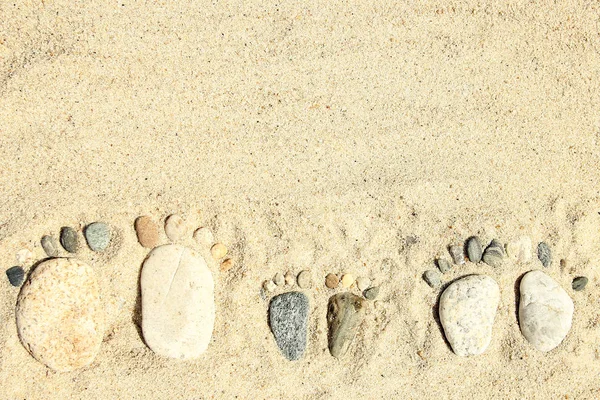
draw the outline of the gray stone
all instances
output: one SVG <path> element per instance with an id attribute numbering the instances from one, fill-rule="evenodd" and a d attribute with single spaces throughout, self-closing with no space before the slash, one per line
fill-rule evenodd
<path id="1" fill-rule="evenodd" d="M 328 345 L 331 355 L 337 358 L 343 357 L 347 352 L 355 336 L 358 329 L 364 318 L 366 304 L 365 300 L 351 293 L 346 292 L 334 295 L 329 299 L 327 318 L 329 331 L 328 336 Z"/>
<path id="2" fill-rule="evenodd" d="M 372 287 L 364 291 L 364 295 L 366 299 L 371 300 L 371 301 L 376 299 L 378 297 L 380 288 L 378 287 Z"/>
<path id="3" fill-rule="evenodd" d="M 435 270 L 428 270 L 423 274 L 423 278 L 428 285 L 433 288 L 438 288 L 441 284 L 441 275 L 439 271 Z"/>
<path id="4" fill-rule="evenodd" d="M 437 265 L 439 269 L 442 273 L 445 273 L 451 270 L 451 265 L 447 260 L 443 258 L 440 258 L 436 260 Z"/>
<path id="5" fill-rule="evenodd" d="M 94 222 L 86 227 L 84 234 L 90 249 L 97 252 L 105 250 L 110 242 L 110 238 L 111 234 L 110 229 L 108 225 L 102 222 Z"/>
<path id="6" fill-rule="evenodd" d="M 482 275 L 471 275 L 458 280 L 449 285 L 444 291 L 440 299 L 439 310 L 440 321 L 443 327 L 445 335 L 455 354 L 462 356 L 471 356 L 483 353 L 490 344 L 492 336 L 492 328 L 500 298 L 500 293 L 498 285 L 492 278 Z"/>
<path id="7" fill-rule="evenodd" d="M 502 265 L 505 254 L 503 245 L 498 241 L 494 239 L 488 246 L 483 254 L 483 262 L 493 267 L 498 267 Z"/>
<path id="8" fill-rule="evenodd" d="M 540 242 L 538 246 L 537 251 L 538 258 L 541 262 L 543 266 L 547 268 L 551 265 L 552 261 L 552 256 L 550 247 L 544 242 Z"/>
<path id="9" fill-rule="evenodd" d="M 480 239 L 476 235 L 467 240 L 467 253 L 468 257 L 471 262 L 476 263 L 480 262 L 482 258 L 482 247 Z"/>
<path id="10" fill-rule="evenodd" d="M 54 237 L 50 235 L 46 235 L 42 237 L 41 241 L 41 245 L 45 252 L 49 257 L 57 257 L 59 253 L 58 246 L 58 245 Z"/>
<path id="11" fill-rule="evenodd" d="M 588 282 L 588 278 L 583 276 L 581 277 L 577 277 L 573 279 L 572 284 L 572 289 L 576 291 L 582 291 L 586 286 Z"/>
<path id="12" fill-rule="evenodd" d="M 25 275 L 24 270 L 21 266 L 16 266 L 9 268 L 6 272 L 7 277 L 11 285 L 15 287 L 19 287 L 23 282 L 24 278 Z"/>
<path id="13" fill-rule="evenodd" d="M 60 241 L 64 249 L 71 253 L 76 253 L 79 249 L 80 245 L 79 238 L 77 232 L 74 228 L 68 227 L 61 228 Z"/>
<path id="14" fill-rule="evenodd" d="M 466 264 L 465 263 L 464 250 L 463 246 L 455 245 L 449 247 L 449 252 L 451 256 L 454 263 L 458 265 Z"/>
<path id="15" fill-rule="evenodd" d="M 270 303 L 269 310 L 269 323 L 277 344 L 284 356 L 290 360 L 297 360 L 302 357 L 306 348 L 307 338 L 307 330 L 309 306 L 308 298 L 303 293 L 297 292 L 288 292 L 279 295 L 273 298 Z"/>
<path id="16" fill-rule="evenodd" d="M 526 339 L 537 349 L 544 352 L 548 352 L 558 346 L 567 335 L 571 327 L 574 308 L 573 302 L 566 292 L 550 277 L 540 270 L 533 270 L 524 275 L 521 281 L 520 286 L 519 320 L 521 331 Z"/>

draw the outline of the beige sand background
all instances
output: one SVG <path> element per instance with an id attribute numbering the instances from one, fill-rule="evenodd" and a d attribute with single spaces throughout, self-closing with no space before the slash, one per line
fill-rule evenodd
<path id="1" fill-rule="evenodd" d="M 65 225 L 78 226 L 103 219 L 119 232 L 114 249 L 100 256 L 84 249 L 77 257 L 91 264 L 100 278 L 111 321 L 98 357 L 90 367 L 71 373 L 53 373 L 30 357 L 18 340 L 13 309 L 19 291 L 0 278 L 0 399 L 356 399 L 489 398 L 590 399 L 600 397 L 599 321 L 600 197 L 598 186 L 600 147 L 600 5 L 596 2 L 381 2 L 232 2 L 82 2 L 48 1 L 0 2 L 0 264 L 3 270 L 16 264 L 15 252 L 27 247 L 42 259 L 39 239 Z M 552 245 L 555 261 L 548 273 L 571 294 L 576 308 L 572 330 L 561 346 L 546 355 L 537 351 L 520 335 L 515 310 L 515 282 L 524 272 L 540 266 L 507 264 L 501 268 L 469 264 L 444 277 L 446 282 L 468 273 L 486 272 L 500 283 L 502 296 L 492 342 L 485 355 L 468 359 L 455 356 L 446 344 L 433 314 L 438 293 L 421 281 L 421 274 L 448 245 L 473 235 L 507 241 L 524 234 Z M 138 245 L 133 229 L 134 218 L 145 213 L 159 220 L 173 212 L 181 213 L 193 226 L 209 226 L 237 260 L 236 268 L 222 274 L 213 261 L 218 316 L 210 349 L 197 361 L 181 362 L 156 357 L 142 342 L 135 323 L 138 272 L 147 251 Z M 300 362 L 288 362 L 280 355 L 266 322 L 267 301 L 259 296 L 260 283 L 280 271 L 310 269 L 318 284 L 307 292 L 312 306 L 307 354 Z M 378 302 L 370 305 L 365 323 L 348 357 L 338 362 L 326 348 L 326 273 L 344 271 L 370 277 L 383 288 Z M 580 274 L 591 278 L 584 293 L 570 290 L 571 279 Z"/>

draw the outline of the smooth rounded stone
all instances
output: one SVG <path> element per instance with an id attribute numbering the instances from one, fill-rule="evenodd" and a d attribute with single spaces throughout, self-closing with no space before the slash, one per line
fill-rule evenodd
<path id="1" fill-rule="evenodd" d="M 139 243 L 146 248 L 153 248 L 157 246 L 159 237 L 159 233 L 157 224 L 148 216 L 139 216 L 135 221 L 134 225 Z"/>
<path id="2" fill-rule="evenodd" d="M 527 340 L 537 349 L 544 352 L 548 352 L 558 346 L 567 335 L 571 327 L 574 308 L 573 302 L 564 289 L 556 282 L 542 271 L 534 270 L 525 274 L 521 280 L 520 287 L 519 320 L 521 331 Z"/>
<path id="3" fill-rule="evenodd" d="M 164 228 L 167 236 L 171 241 L 175 242 L 182 238 L 185 234 L 187 229 L 186 225 L 182 217 L 176 214 L 172 214 L 165 220 L 165 224 Z"/>
<path id="4" fill-rule="evenodd" d="M 369 278 L 363 277 L 359 277 L 356 281 L 358 289 L 361 291 L 363 291 L 367 289 L 370 286 L 371 282 Z"/>
<path id="5" fill-rule="evenodd" d="M 25 274 L 24 269 L 20 266 L 15 266 L 6 270 L 6 274 L 10 284 L 15 287 L 20 287 L 23 282 Z"/>
<path id="6" fill-rule="evenodd" d="M 454 263 L 458 265 L 461 265 L 465 264 L 464 250 L 463 246 L 455 245 L 449 247 L 449 252 Z"/>
<path id="7" fill-rule="evenodd" d="M 582 291 L 586 286 L 588 282 L 588 278 L 583 276 L 581 277 L 577 277 L 573 279 L 572 284 L 572 289 L 575 291 Z"/>
<path id="8" fill-rule="evenodd" d="M 482 246 L 479 237 L 474 236 L 467 239 L 467 255 L 470 261 L 474 263 L 480 262 L 482 258 Z"/>
<path id="9" fill-rule="evenodd" d="M 350 288 L 354 283 L 355 282 L 355 278 L 354 275 L 348 273 L 343 275 L 341 281 L 342 287 L 346 288 Z"/>
<path id="10" fill-rule="evenodd" d="M 329 300 L 327 317 L 328 325 L 328 345 L 331 355 L 337 358 L 343 357 L 347 352 L 355 336 L 358 329 L 364 318 L 366 304 L 365 300 L 349 292 L 333 295 Z"/>
<path id="11" fill-rule="evenodd" d="M 451 265 L 447 260 L 443 258 L 440 258 L 436 260 L 436 263 L 440 271 L 440 272 L 445 273 L 451 270 Z"/>
<path id="12" fill-rule="evenodd" d="M 303 293 L 297 292 L 287 292 L 274 297 L 271 301 L 269 307 L 269 324 L 278 346 L 284 356 L 289 360 L 297 360 L 302 357 L 306 348 L 309 305 L 309 300 Z"/>
<path id="13" fill-rule="evenodd" d="M 273 281 L 277 286 L 283 286 L 285 283 L 285 279 L 282 273 L 280 272 L 279 272 L 274 276 Z"/>
<path id="14" fill-rule="evenodd" d="M 32 264 L 34 260 L 34 256 L 33 252 L 28 249 L 25 248 L 18 251 L 16 255 L 17 264 L 24 265 L 30 265 Z"/>
<path id="15" fill-rule="evenodd" d="M 87 366 L 93 362 L 99 350 L 103 338 L 105 322 L 105 314 L 100 295 L 100 288 L 92 268 L 78 260 L 67 258 L 56 258 L 42 262 L 37 266 L 21 289 L 16 308 L 16 323 L 21 342 L 34 358 L 54 370 L 64 372 Z"/>
<path id="16" fill-rule="evenodd" d="M 193 237 L 199 244 L 205 246 L 209 246 L 214 243 L 214 238 L 213 234 L 209 228 L 205 227 L 200 227 L 202 228 L 199 228 L 194 232 Z"/>
<path id="17" fill-rule="evenodd" d="M 527 236 L 523 236 L 506 244 L 506 252 L 509 259 L 514 262 L 520 262 L 525 263 L 531 261 L 532 255 L 532 244 L 531 239 Z"/>
<path id="18" fill-rule="evenodd" d="M 289 272 L 286 272 L 285 277 L 284 275 L 286 285 L 293 286 L 296 281 L 296 276 L 291 271 L 287 271 Z"/>
<path id="19" fill-rule="evenodd" d="M 41 245 L 48 257 L 54 257 L 58 256 L 59 252 L 58 245 L 55 238 L 50 235 L 46 235 L 42 237 L 41 241 Z"/>
<path id="20" fill-rule="evenodd" d="M 84 233 L 87 242 L 90 249 L 97 252 L 105 250 L 108 246 L 110 242 L 111 234 L 110 228 L 106 223 L 100 222 L 94 222 L 86 227 Z"/>
<path id="21" fill-rule="evenodd" d="M 538 259 L 540 260 L 543 266 L 547 268 L 551 265 L 552 261 L 552 255 L 550 247 L 544 242 L 540 242 L 538 245 L 537 252 Z"/>
<path id="22" fill-rule="evenodd" d="M 491 242 L 485 250 L 483 254 L 483 262 L 493 267 L 499 267 L 502 265 L 505 254 L 504 253 L 504 248 L 502 244 L 498 241 L 494 239 Z"/>
<path id="23" fill-rule="evenodd" d="M 215 318 L 214 284 L 212 275 L 204 259 L 195 251 L 180 245 L 171 244 L 157 247 L 151 251 L 143 264 L 140 280 L 142 311 L 142 330 L 145 342 L 154 352 L 162 356 L 180 359 L 189 359 L 198 357 L 207 349 L 211 339 Z"/>
<path id="24" fill-rule="evenodd" d="M 263 282 L 263 289 L 268 292 L 274 292 L 277 286 L 272 280 L 267 280 Z"/>
<path id="25" fill-rule="evenodd" d="M 333 289 L 337 288 L 339 285 L 339 279 L 337 275 L 332 273 L 330 273 L 326 276 L 325 283 L 326 287 Z"/>
<path id="26" fill-rule="evenodd" d="M 371 301 L 376 299 L 378 297 L 380 289 L 379 287 L 372 287 L 364 291 L 364 295 L 366 299 L 371 300 Z"/>
<path id="27" fill-rule="evenodd" d="M 303 270 L 298 274 L 297 278 L 297 282 L 299 287 L 305 289 L 310 288 L 312 285 L 312 278 L 310 272 L 307 270 Z"/>
<path id="28" fill-rule="evenodd" d="M 71 253 L 75 253 L 79 250 L 80 244 L 78 235 L 76 230 L 70 227 L 61 228 L 60 240 L 61 244 L 65 250 Z"/>
<path id="29" fill-rule="evenodd" d="M 441 275 L 439 271 L 435 270 L 428 270 L 423 273 L 423 278 L 428 285 L 433 288 L 438 288 L 441 284 Z"/>
<path id="30" fill-rule="evenodd" d="M 220 267 L 220 271 L 222 272 L 226 272 L 230 270 L 235 264 L 233 259 L 229 258 L 228 258 L 221 263 Z"/>
<path id="31" fill-rule="evenodd" d="M 439 305 L 439 316 L 445 335 L 455 354 L 462 356 L 471 356 L 483 353 L 490 344 L 492 336 L 492 328 L 500 299 L 500 292 L 498 284 L 490 277 L 482 275 L 470 275 L 454 282 L 447 287 L 442 294 Z"/>
<path id="32" fill-rule="evenodd" d="M 214 259 L 220 259 L 224 257 L 227 253 L 227 248 L 224 244 L 220 243 L 215 243 L 211 248 L 211 254 Z"/>

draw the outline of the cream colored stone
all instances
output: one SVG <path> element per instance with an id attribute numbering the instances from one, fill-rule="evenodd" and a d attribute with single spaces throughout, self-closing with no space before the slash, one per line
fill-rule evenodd
<path id="1" fill-rule="evenodd" d="M 166 219 L 165 224 L 165 232 L 167 236 L 171 241 L 175 242 L 182 238 L 185 234 L 187 230 L 187 227 L 184 221 L 180 216 L 176 214 L 172 214 Z"/>
<path id="2" fill-rule="evenodd" d="M 211 254 L 214 259 L 220 259 L 224 257 L 227 253 L 227 248 L 224 244 L 220 243 L 217 243 L 212 246 L 211 250 Z"/>
<path id="3" fill-rule="evenodd" d="M 213 234 L 209 228 L 205 227 L 201 227 L 196 230 L 193 235 L 194 238 L 200 245 L 205 246 L 209 246 L 213 244 L 214 242 L 214 238 Z"/>
<path id="4" fill-rule="evenodd" d="M 354 284 L 355 280 L 355 278 L 353 274 L 351 274 L 347 273 L 349 274 L 344 274 L 341 280 L 341 283 L 344 288 L 349 288 Z"/>

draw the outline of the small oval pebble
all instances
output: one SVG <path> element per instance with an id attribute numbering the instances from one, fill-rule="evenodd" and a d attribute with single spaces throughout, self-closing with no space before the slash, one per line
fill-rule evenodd
<path id="1" fill-rule="evenodd" d="M 45 252 L 49 257 L 54 257 L 58 256 L 58 245 L 54 237 L 50 235 L 46 235 L 42 237 L 41 241 L 41 245 Z"/>
<path id="2" fill-rule="evenodd" d="M 312 284 L 312 278 L 310 273 L 308 270 L 304 270 L 299 273 L 297 278 L 297 282 L 299 287 L 305 289 L 310 288 Z"/>
<path id="3" fill-rule="evenodd" d="M 204 246 L 208 246 L 214 243 L 214 237 L 210 229 L 206 227 L 201 227 L 196 230 L 193 235 L 194 239 L 200 244 Z"/>
<path id="4" fill-rule="evenodd" d="M 337 275 L 332 273 L 329 273 L 326 277 L 325 284 L 327 288 L 333 289 L 337 288 L 339 285 L 339 279 Z"/>
<path id="5" fill-rule="evenodd" d="M 442 258 L 436 260 L 437 265 L 439 269 L 442 273 L 445 273 L 451 270 L 451 265 L 446 259 Z"/>
<path id="6" fill-rule="evenodd" d="M 98 252 L 106 249 L 110 241 L 110 229 L 108 225 L 102 222 L 95 222 L 85 227 L 84 235 L 91 250 Z"/>
<path id="7" fill-rule="evenodd" d="M 76 253 L 79 249 L 79 240 L 77 232 L 73 228 L 69 227 L 64 227 L 61 229 L 60 242 L 64 249 L 71 253 Z"/>
<path id="8" fill-rule="evenodd" d="M 159 235 L 158 228 L 157 224 L 148 216 L 139 216 L 135 221 L 134 225 L 139 243 L 146 248 L 153 248 L 157 246 L 158 242 Z"/>
<path id="9" fill-rule="evenodd" d="M 358 289 L 361 291 L 363 291 L 367 289 L 370 286 L 371 282 L 369 278 L 363 277 L 359 277 L 356 281 Z"/>
<path id="10" fill-rule="evenodd" d="M 586 286 L 588 282 L 588 278 L 581 276 L 583 277 L 578 277 L 574 278 L 572 282 L 572 286 L 573 290 L 578 291 L 582 291 Z"/>
<path id="11" fill-rule="evenodd" d="M 433 288 L 438 288 L 441 284 L 441 275 L 439 271 L 435 270 L 428 270 L 423 274 L 423 278 L 428 285 Z"/>
<path id="12" fill-rule="evenodd" d="M 282 273 L 280 272 L 278 272 L 274 277 L 273 279 L 274 283 L 278 286 L 283 286 L 285 283 L 285 279 Z"/>
<path id="13" fill-rule="evenodd" d="M 341 281 L 342 287 L 347 288 L 349 288 L 354 284 L 355 280 L 355 276 L 349 273 L 343 275 Z"/>
<path id="14" fill-rule="evenodd" d="M 288 285 L 293 286 L 296 280 L 296 276 L 290 271 L 287 271 L 285 275 L 285 281 L 286 285 Z"/>
<path id="15" fill-rule="evenodd" d="M 467 240 L 467 253 L 468 257 L 471 262 L 476 263 L 480 262 L 482 258 L 482 247 L 480 239 L 476 235 Z"/>
<path id="16" fill-rule="evenodd" d="M 22 283 L 24 279 L 25 274 L 23 268 L 19 266 L 15 266 L 8 269 L 6 272 L 7 277 L 11 285 L 15 287 L 19 287 Z"/>
<path id="17" fill-rule="evenodd" d="M 374 300 L 378 297 L 379 291 L 380 290 L 379 287 L 372 287 L 364 291 L 364 295 L 366 299 L 370 300 Z"/>
<path id="18" fill-rule="evenodd" d="M 227 248 L 224 244 L 220 243 L 215 243 L 211 248 L 211 254 L 214 259 L 220 259 L 224 257 L 227 253 Z"/>
<path id="19" fill-rule="evenodd" d="M 449 247 L 449 252 L 455 264 L 460 265 L 465 264 L 464 251 L 463 246 L 454 245 Z"/>
<path id="20" fill-rule="evenodd" d="M 267 280 L 263 282 L 263 289 L 268 292 L 273 292 L 276 288 L 276 284 L 271 280 Z"/>
<path id="21" fill-rule="evenodd" d="M 501 266 L 504 258 L 504 248 L 502 244 L 498 241 L 494 239 L 488 246 L 483 254 L 483 262 L 493 267 L 497 267 Z"/>
<path id="22" fill-rule="evenodd" d="M 233 259 L 227 259 L 223 261 L 220 266 L 220 270 L 223 272 L 227 272 L 228 271 L 234 266 L 234 262 Z"/>
<path id="23" fill-rule="evenodd" d="M 183 237 L 186 231 L 186 225 L 182 217 L 176 214 L 171 214 L 165 221 L 165 232 L 168 238 L 172 241 L 177 241 Z"/>
<path id="24" fill-rule="evenodd" d="M 537 252 L 538 258 L 541 262 L 543 266 L 547 268 L 551 265 L 552 260 L 552 256 L 550 247 L 544 242 L 540 242 L 538 246 Z"/>
<path id="25" fill-rule="evenodd" d="M 30 265 L 33 263 L 34 257 L 33 252 L 28 249 L 21 249 L 21 250 L 17 252 L 16 256 L 17 264 L 24 265 Z"/>

